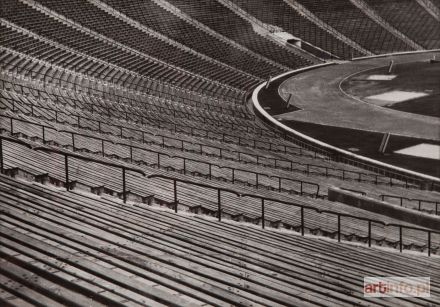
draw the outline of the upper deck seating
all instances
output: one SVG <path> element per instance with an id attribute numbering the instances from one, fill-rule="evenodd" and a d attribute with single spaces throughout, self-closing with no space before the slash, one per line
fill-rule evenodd
<path id="1" fill-rule="evenodd" d="M 420 5 L 417 1 L 403 0 L 366 0 L 367 3 L 384 19 L 397 29 L 413 40 L 427 49 L 431 49 L 440 48 L 440 42 L 438 38 L 440 37 L 440 27 L 439 22 Z"/>
<path id="2" fill-rule="evenodd" d="M 362 55 L 361 53 L 355 50 L 340 40 L 316 25 L 300 14 L 282 0 L 264 0 L 260 1 L 234 0 L 233 2 L 238 4 L 243 9 L 260 20 L 267 24 L 278 26 L 295 36 L 303 40 L 324 50 L 331 52 L 335 55 L 343 59 Z"/>
<path id="3" fill-rule="evenodd" d="M 407 51 L 412 50 L 412 48 L 390 33 L 384 28 L 370 18 L 348 0 L 297 0 L 306 7 L 322 20 L 340 32 L 353 40 L 368 50 L 376 54 L 396 52 L 397 51 Z"/>
<path id="4" fill-rule="evenodd" d="M 300 54 L 295 53 L 280 46 L 272 42 L 258 34 L 253 30 L 252 25 L 247 22 L 238 16 L 228 8 L 214 0 L 202 1 L 196 1 L 172 0 L 170 2 L 195 19 L 221 34 L 241 44 L 254 51 L 285 65 L 292 68 L 301 67 L 312 64 L 307 60 L 302 58 Z"/>

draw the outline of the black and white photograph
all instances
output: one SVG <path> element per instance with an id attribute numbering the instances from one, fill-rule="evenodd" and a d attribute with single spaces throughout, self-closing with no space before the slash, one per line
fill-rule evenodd
<path id="1" fill-rule="evenodd" d="M 0 307 L 57 306 L 112 307 L 210 306 L 375 307 L 440 307 L 440 0 L 0 0 Z"/>

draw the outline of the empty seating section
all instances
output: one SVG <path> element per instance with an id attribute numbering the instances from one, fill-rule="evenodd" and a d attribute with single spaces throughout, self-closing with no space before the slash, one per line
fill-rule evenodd
<path id="1" fill-rule="evenodd" d="M 116 105 L 111 114 L 112 120 L 82 111 L 78 113 L 78 110 L 83 110 L 88 101 L 93 101 L 98 114 L 105 113 L 98 108 L 109 103 L 98 99 L 81 95 L 77 95 L 46 86 L 44 90 L 48 93 L 43 92 L 37 88 L 21 88 L 3 83 L 3 87 L 10 89 L 2 92 L 3 99 L 2 104 L 11 110 L 11 100 L 25 102 L 24 104 L 17 104 L 24 108 L 20 112 L 38 117 L 40 123 L 45 123 L 45 118 L 53 118 L 46 125 L 56 127 L 58 131 L 74 131 L 85 134 L 86 137 L 76 137 L 76 147 L 71 146 L 73 139 L 70 134 L 46 132 L 46 141 L 52 141 L 53 145 L 60 146 L 88 154 L 93 153 L 99 157 L 104 154 L 99 144 L 93 144 L 87 134 L 93 137 L 87 130 L 97 131 L 96 122 L 106 122 L 106 126 L 99 126 L 99 132 L 112 135 L 106 146 L 105 157 L 115 157 L 121 160 L 127 160 L 139 165 L 146 165 L 149 173 L 156 172 L 155 168 L 159 166 L 155 154 L 148 154 L 148 152 L 137 149 L 129 153 L 126 146 L 116 146 L 114 137 L 118 138 L 131 140 L 131 144 L 148 149 L 153 149 L 173 155 L 179 155 L 196 161 L 207 162 L 223 167 L 234 167 L 238 170 L 242 169 L 262 173 L 313 182 L 321 186 L 321 193 L 325 195 L 327 188 L 333 185 L 354 189 L 360 189 L 366 191 L 374 190 L 376 194 L 401 194 L 400 188 L 372 186 L 369 184 L 356 182 L 356 176 L 352 178 L 352 182 L 334 178 L 323 177 L 323 170 L 309 171 L 307 176 L 300 174 L 310 168 L 308 166 L 292 173 L 285 170 L 278 169 L 276 164 L 272 166 L 256 163 L 252 155 L 257 154 L 275 158 L 292 160 L 291 156 L 273 152 L 273 149 L 261 150 L 249 150 L 243 145 L 234 145 L 209 141 L 199 137 L 188 137 L 183 134 L 178 137 L 190 144 L 196 142 L 202 142 L 204 146 L 215 145 L 224 149 L 223 155 L 214 154 L 215 159 L 202 157 L 208 154 L 209 150 L 203 154 L 195 150 L 190 151 L 186 144 L 181 150 L 179 142 L 173 144 L 167 141 L 167 150 L 161 149 L 161 141 L 154 137 L 158 133 L 168 135 L 165 130 L 157 129 L 149 132 L 146 136 L 131 132 L 134 125 L 121 121 L 117 111 L 124 105 L 120 104 Z M 12 164 L 7 165 L 12 169 L 17 167 L 35 175 L 44 173 L 45 167 L 50 167 L 45 171 L 58 180 L 62 180 L 62 172 L 59 166 L 48 164 L 41 166 L 34 161 L 57 161 L 56 156 L 52 158 L 44 158 L 29 152 L 18 159 L 14 156 Z M 118 175 L 110 170 L 105 172 L 108 176 L 105 181 L 90 172 L 91 166 L 86 164 L 89 170 L 83 168 L 83 163 L 79 163 L 73 167 L 78 175 L 72 175 L 72 180 L 77 180 L 89 186 L 105 185 L 107 189 L 120 191 Z M 245 187 L 250 185 L 255 187 L 254 175 L 244 172 L 237 171 L 235 179 L 231 179 L 229 172 L 216 167 L 211 176 L 229 183 L 214 183 L 228 187 L 232 182 L 235 189 L 245 189 L 249 193 L 256 193 L 251 189 Z M 207 176 L 207 172 L 196 163 L 187 162 L 186 167 L 182 165 L 183 160 L 175 158 L 171 159 L 163 157 L 160 161 L 160 170 L 174 170 L 176 176 L 183 172 L 197 176 Z M 355 215 L 359 215 L 356 209 L 327 202 L 282 194 L 295 202 L 307 203 L 318 208 L 333 209 L 338 208 L 343 212 L 351 212 Z M 14 133 L 21 133 L 28 138 L 34 138 L 41 139 L 41 133 L 30 125 L 20 128 L 20 121 L 15 121 Z M 235 214 L 245 214 L 252 217 L 259 210 L 253 205 L 247 205 L 250 211 L 243 211 L 246 206 L 237 204 L 239 201 L 231 201 L 232 207 L 226 206 Z M 63 112 L 69 112 L 55 119 L 52 112 L 44 114 L 44 109 L 34 108 L 31 114 L 29 110 L 29 104 L 47 107 L 55 109 L 64 103 Z M 313 165 L 332 167 L 338 167 L 338 163 L 310 159 L 305 156 L 299 156 L 296 163 L 306 162 L 308 158 Z M 168 199 L 167 192 L 159 193 L 156 187 L 151 190 L 145 190 L 140 184 L 133 187 L 133 192 L 142 195 L 149 195 L 153 193 L 161 194 L 161 198 Z M 287 213 L 279 214 L 276 209 L 274 213 L 267 212 L 268 219 L 283 220 Z M 259 183 L 261 187 L 267 186 L 276 189 L 276 182 L 262 178 Z M 298 185 L 285 182 L 282 191 L 299 191 Z M 276 198 L 278 193 L 257 189 L 259 193 L 263 192 L 267 197 Z M 225 153 L 231 150 L 239 150 L 243 153 L 242 157 Z M 82 124 L 76 123 L 75 114 L 83 114 Z M 305 193 L 313 195 L 313 188 L 304 184 Z M 2 128 L 10 132 L 9 121 L 4 121 Z M 16 148 L 9 150 L 7 146 L 7 157 L 12 158 L 12 153 Z M 204 205 L 214 211 L 215 204 L 209 205 L 208 199 Z M 185 197 L 186 202 L 194 202 L 190 197 Z M 122 124 L 128 129 L 123 130 L 117 127 Z M 144 147 L 144 146 L 152 141 L 153 147 Z M 429 197 L 429 192 L 417 192 Z M 225 120 L 217 119 L 217 121 L 226 124 Z M 203 198 L 206 193 L 202 192 L 199 197 Z M 190 180 L 200 180 L 193 176 Z M 30 159 L 25 162 L 28 154 Z M 433 212 L 432 208 L 425 211 Z M 167 120 L 165 116 L 161 121 Z M 171 133 L 168 137 L 174 137 Z M 10 92 L 13 87 L 14 92 Z M 84 120 L 89 116 L 89 120 Z M 30 169 L 29 165 L 34 165 Z M 190 193 L 194 195 L 194 190 Z"/>
<path id="2" fill-rule="evenodd" d="M 363 275 L 386 275 L 431 276 L 431 298 L 407 298 L 403 301 L 396 299 L 387 302 L 387 306 L 399 306 L 403 303 L 418 305 L 435 304 L 435 297 L 438 293 L 438 261 L 408 254 L 402 255 L 379 250 L 373 251 L 360 247 L 340 245 L 336 246 L 328 241 L 275 232 L 269 232 L 238 225 L 225 225 L 209 219 L 202 219 L 187 215 L 177 215 L 142 205 L 120 207 L 120 203 L 104 199 L 99 199 L 78 193 L 65 193 L 34 186 L 21 184 L 0 175 L 1 224 L 0 233 L 2 243 L 1 276 L 2 286 L 1 299 L 15 305 L 25 306 L 26 301 L 39 299 L 39 303 L 55 306 L 59 303 L 85 305 L 93 301 L 93 305 L 155 306 L 258 305 L 275 306 L 280 305 L 337 306 L 381 306 L 380 301 L 362 297 Z M 18 186 L 21 191 L 13 192 Z"/>
<path id="3" fill-rule="evenodd" d="M 192 18 L 228 38 L 222 39 L 148 0 L 38 0 L 2 0 L 0 24 L 0 155 L 1 163 L 0 186 L 0 305 L 90 305 L 90 299 L 97 306 L 368 306 L 435 305 L 440 291 L 439 276 L 440 232 L 393 217 L 328 200 L 328 189 L 335 186 L 427 214 L 440 215 L 439 191 L 425 190 L 426 182 L 393 178 L 343 163 L 331 153 L 268 128 L 248 108 L 248 94 L 262 79 L 296 68 L 314 64 L 298 50 L 286 48 L 255 32 L 250 23 L 216 0 L 193 1 L 168 0 Z M 323 21 L 372 52 L 379 53 L 411 49 L 346 0 L 298 0 Z M 281 0 L 232 1 L 265 23 L 277 26 L 343 59 L 361 54 L 308 20 Z M 363 276 L 431 276 L 431 297 L 381 301 L 362 296 Z M 424 28 L 417 22 L 426 16 L 406 0 L 396 16 L 390 16 L 396 1 L 366 1 L 399 30 L 428 48 L 435 47 L 435 30 L 430 20 Z M 103 3 L 125 15 L 117 17 L 103 10 Z M 416 17 L 407 16 L 412 9 Z"/>
<path id="4" fill-rule="evenodd" d="M 234 0 L 233 2 L 237 4 L 243 9 L 260 20 L 267 24 L 278 26 L 295 36 L 303 40 L 324 50 L 332 52 L 335 55 L 343 59 L 363 55 L 329 33 L 319 27 L 296 11 L 282 0 L 264 0 L 260 1 Z"/>
<path id="5" fill-rule="evenodd" d="M 376 54 L 385 53 L 389 53 L 399 51 L 408 51 L 412 49 L 402 41 L 390 33 L 384 28 L 371 19 L 358 8 L 351 3 L 350 0 L 297 0 L 323 21 L 368 50 Z"/>
<path id="6" fill-rule="evenodd" d="M 214 92 L 218 91 L 222 94 L 222 87 L 218 84 L 210 83 L 200 78 L 194 77 L 190 74 L 182 70 L 177 70 L 163 64 L 153 61 L 147 57 L 140 54 L 135 54 L 94 37 L 90 36 L 79 30 L 74 29 L 30 7 L 18 1 L 7 0 L 2 11 L 4 19 L 37 34 L 68 47 L 75 51 L 94 57 L 149 77 L 168 82 L 199 91 Z M 99 65 L 88 63 L 81 62 L 87 69 L 87 74 L 93 74 L 105 70 L 106 67 L 99 67 Z M 18 38 L 27 40 L 29 45 L 25 49 L 33 51 L 37 53 L 38 57 L 47 55 L 31 45 L 38 39 L 27 37 L 23 38 Z M 57 53 L 58 59 L 62 61 L 66 52 Z M 25 42 L 18 44 L 17 48 L 24 46 Z M 192 67 L 199 67 L 204 66 L 192 64 Z M 14 41 L 10 41 L 12 50 Z M 183 61 L 186 56 L 179 56 Z M 68 66 L 70 61 L 65 60 Z M 16 36 L 23 36 L 20 33 Z M 154 52 L 159 52 L 156 48 Z M 223 91 L 227 96 L 227 91 Z M 257 82 L 257 79 L 251 82 Z M 49 57 L 49 61 L 53 58 Z M 218 73 L 217 68 L 214 69 Z"/>
<path id="7" fill-rule="evenodd" d="M 173 46 L 167 42 L 139 30 L 110 15 L 87 1 L 45 1 L 41 4 L 63 15 L 87 28 L 95 31 L 105 36 L 145 54 L 182 68 L 190 72 L 236 87 L 247 85 L 255 85 L 259 80 L 248 79 L 249 77 L 206 60 Z M 22 12 L 21 16 L 27 19 L 26 12 Z M 20 14 L 14 13 L 10 14 L 15 17 Z M 45 25 L 40 25 L 40 27 L 45 27 Z"/>
<path id="8" fill-rule="evenodd" d="M 122 2 L 115 0 L 105 0 L 104 2 L 126 15 L 172 39 L 181 43 L 199 52 L 237 68 L 262 78 L 266 78 L 270 75 L 282 74 L 283 70 L 267 62 L 256 56 L 238 49 L 221 41 L 209 34 L 188 23 L 180 18 L 150 1 L 131 0 Z"/>
<path id="9" fill-rule="evenodd" d="M 365 0 L 377 13 L 394 27 L 425 48 L 430 49 L 440 48 L 440 43 L 438 38 L 440 37 L 440 23 L 420 5 L 417 1 L 407 0 Z"/>
<path id="10" fill-rule="evenodd" d="M 295 68 L 312 64 L 303 58 L 298 54 L 292 52 L 272 42 L 258 34 L 253 30 L 252 25 L 218 2 L 214 0 L 200 1 L 173 0 L 168 2 L 173 4 L 195 19 L 201 22 L 221 34 L 243 45 L 252 50 L 289 67 Z"/>

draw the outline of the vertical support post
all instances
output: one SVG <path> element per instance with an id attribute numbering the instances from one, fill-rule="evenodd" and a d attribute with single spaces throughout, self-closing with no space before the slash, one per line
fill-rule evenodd
<path id="1" fill-rule="evenodd" d="M 401 253 L 403 249 L 402 231 L 402 227 L 403 226 L 399 225 L 399 248 Z"/>
<path id="2" fill-rule="evenodd" d="M 160 154 L 158 151 L 157 156 L 157 161 L 158 169 L 160 169 L 160 165 L 161 167 L 160 162 Z"/>
<path id="3" fill-rule="evenodd" d="M 42 127 L 42 133 L 43 145 L 45 142 L 45 126 L 44 125 L 40 126 Z"/>
<path id="4" fill-rule="evenodd" d="M 372 224 L 371 220 L 368 220 L 368 246 L 371 247 L 371 230 Z"/>
<path id="5" fill-rule="evenodd" d="M 209 178 L 211 181 L 212 177 L 212 164 L 211 163 L 207 164 L 209 165 Z"/>
<path id="6" fill-rule="evenodd" d="M 72 141 L 73 152 L 75 152 L 75 133 L 73 132 L 71 133 Z"/>
<path id="7" fill-rule="evenodd" d="M 264 198 L 261 198 L 262 215 L 262 229 L 266 228 L 265 227 L 265 202 Z"/>
<path id="8" fill-rule="evenodd" d="M 68 156 L 69 155 L 65 154 L 65 180 L 66 190 L 68 191 L 70 190 L 69 181 L 69 173 L 68 160 Z"/>
<path id="9" fill-rule="evenodd" d="M 127 199 L 126 192 L 126 170 L 124 166 L 122 169 L 122 173 L 123 189 L 123 203 L 126 203 L 126 197 Z"/>
<path id="10" fill-rule="evenodd" d="M 337 224 L 338 230 L 337 234 L 338 236 L 338 242 L 341 242 L 341 215 L 339 214 L 337 215 L 338 219 L 338 226 Z"/>
<path id="11" fill-rule="evenodd" d="M 281 192 L 282 186 L 282 178 L 280 177 L 278 177 L 278 191 Z"/>
<path id="12" fill-rule="evenodd" d="M 13 119 L 11 116 L 10 121 L 10 132 L 12 136 L 14 132 L 13 125 Z"/>
<path id="13" fill-rule="evenodd" d="M 123 135 L 123 128 L 124 127 L 120 126 L 120 136 L 122 139 Z"/>
<path id="14" fill-rule="evenodd" d="M 186 176 L 186 158 L 183 158 L 183 171 Z"/>
<path id="15" fill-rule="evenodd" d="M 301 235 L 304 236 L 304 232 L 305 224 L 304 219 L 305 221 L 304 216 L 304 208 L 305 207 L 301 206 Z"/>
<path id="16" fill-rule="evenodd" d="M 221 191 L 222 190 L 218 189 L 218 196 L 217 194 L 218 202 L 218 220 L 220 223 L 221 219 L 221 209 L 222 211 L 221 204 Z"/>
<path id="17" fill-rule="evenodd" d="M 130 150 L 130 162 L 133 163 L 133 148 L 131 144 L 129 148 Z"/>
<path id="18" fill-rule="evenodd" d="M 175 205 L 174 210 L 176 214 L 178 211 L 178 206 L 177 189 L 177 181 L 175 178 L 173 182 L 174 194 L 174 203 Z"/>
<path id="19" fill-rule="evenodd" d="M 432 255 L 431 254 L 431 231 L 428 230 L 428 256 Z"/>
<path id="20" fill-rule="evenodd" d="M 232 168 L 232 182 L 234 185 L 235 181 L 235 169 Z"/>
<path id="21" fill-rule="evenodd" d="M 101 141 L 101 147 L 102 155 L 104 158 L 105 154 L 105 142 L 103 138 Z"/>
<path id="22" fill-rule="evenodd" d="M 3 174 L 4 173 L 4 169 L 3 152 L 3 139 L 0 138 L 0 174 Z"/>

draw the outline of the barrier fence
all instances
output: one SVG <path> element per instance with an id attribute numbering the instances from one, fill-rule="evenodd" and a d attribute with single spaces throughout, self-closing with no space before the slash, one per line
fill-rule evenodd
<path id="1" fill-rule="evenodd" d="M 188 149 L 183 145 L 187 143 L 180 139 L 160 135 L 156 135 L 150 132 L 118 126 L 120 133 L 119 137 L 124 138 L 124 129 L 142 133 L 142 139 L 140 141 L 144 144 L 154 144 L 163 147 L 171 147 L 181 151 L 192 151 L 199 154 L 207 154 L 206 149 L 214 149 L 218 151 L 217 157 L 224 159 L 235 160 L 239 162 L 251 163 L 285 170 L 292 172 L 300 172 L 309 175 L 318 175 L 328 177 L 335 177 L 339 179 L 378 184 L 399 185 L 399 183 L 393 182 L 391 178 L 377 175 L 335 168 L 308 163 L 304 163 L 288 160 L 280 159 L 252 154 L 246 152 L 225 150 L 224 148 L 207 145 L 200 143 L 188 143 L 192 145 L 197 145 L 200 149 L 197 151 Z M 0 116 L 10 120 L 10 133 L 14 135 L 14 121 L 24 122 L 30 124 L 35 125 L 41 128 L 42 141 L 47 142 L 45 135 L 47 129 L 55 130 L 59 133 L 68 133 L 71 137 L 72 150 L 76 150 L 75 139 L 79 136 L 97 140 L 101 142 L 101 154 L 105 157 L 105 144 L 108 143 L 114 144 L 129 148 L 130 154 L 130 162 L 133 162 L 133 150 L 136 149 L 157 154 L 157 166 L 161 168 L 161 157 L 177 158 L 183 160 L 184 168 L 183 170 L 186 174 L 186 162 L 191 161 L 207 165 L 209 168 L 209 174 L 205 174 L 211 179 L 212 175 L 211 171 L 213 166 L 224 169 L 231 169 L 232 173 L 232 177 L 231 181 L 235 183 L 235 171 L 247 172 L 254 174 L 257 188 L 259 187 L 259 177 L 264 176 L 279 179 L 279 185 L 278 190 L 281 191 L 281 180 L 294 180 L 273 175 L 269 175 L 237 168 L 222 166 L 211 162 L 207 162 L 176 155 L 171 155 L 161 152 L 129 144 L 118 142 L 114 142 L 103 138 L 76 132 L 63 130 L 59 131 L 52 127 L 5 115 Z M 298 180 L 301 184 L 300 194 L 303 195 L 303 184 L 317 186 L 317 191 L 314 195 L 318 196 L 319 190 L 319 184 L 314 183 L 302 180 Z M 144 139 L 146 133 L 159 137 L 162 141 L 156 142 L 152 141 L 148 142 Z M 181 146 L 168 146 L 165 140 L 171 140 L 180 142 Z M 225 152 L 231 154 L 235 154 L 235 157 L 225 156 Z M 257 161 L 246 159 L 243 157 L 251 157 Z M 268 164 L 262 163 L 261 160 L 272 162 Z M 405 181 L 404 187 L 409 188 L 410 186 Z M 94 121 L 100 126 L 101 121 Z M 98 132 L 102 133 L 101 128 Z"/>
<path id="2" fill-rule="evenodd" d="M 173 177 L 155 174 L 145 177 L 149 179 L 161 179 L 171 181 L 173 185 L 174 212 L 178 212 L 178 205 L 179 201 L 178 194 L 178 183 L 182 183 L 187 185 L 215 190 L 217 193 L 217 216 L 219 221 L 221 221 L 222 205 L 221 194 L 226 192 L 234 194 L 238 197 L 258 199 L 261 201 L 261 220 L 262 228 L 265 228 L 265 216 L 268 202 L 283 204 L 300 209 L 300 221 L 299 230 L 302 236 L 305 234 L 305 229 L 309 228 L 305 216 L 305 209 L 315 212 L 317 214 L 329 214 L 337 217 L 336 230 L 336 236 L 339 243 L 344 235 L 342 228 L 342 218 L 353 219 L 358 222 L 364 221 L 368 223 L 368 228 L 366 241 L 370 247 L 374 239 L 372 235 L 372 228 L 375 224 L 387 227 L 394 227 L 398 229 L 399 238 L 397 242 L 400 252 L 402 252 L 404 247 L 404 230 L 410 230 L 425 233 L 427 240 L 426 248 L 429 257 L 433 249 L 432 244 L 432 234 L 440 235 L 440 232 L 427 229 L 391 223 L 390 224 L 380 221 L 338 212 L 330 210 L 323 210 L 310 206 L 252 194 L 243 194 L 235 190 L 223 188 Z M 140 169 L 87 157 L 77 154 L 41 146 L 32 148 L 37 151 L 41 151 L 63 155 L 65 163 L 65 186 L 67 191 L 70 191 L 69 176 L 69 159 L 77 159 L 111 167 L 122 169 L 122 193 L 124 204 L 127 200 L 126 181 L 126 172 L 131 171 L 146 176 L 145 172 Z M 13 142 L 31 148 L 32 146 L 23 141 L 0 135 L 0 148 L 1 172 L 4 173 L 3 162 L 3 142 Z M 359 232 L 358 236 L 362 237 L 364 235 Z M 419 247 L 423 248 L 423 244 Z"/>

